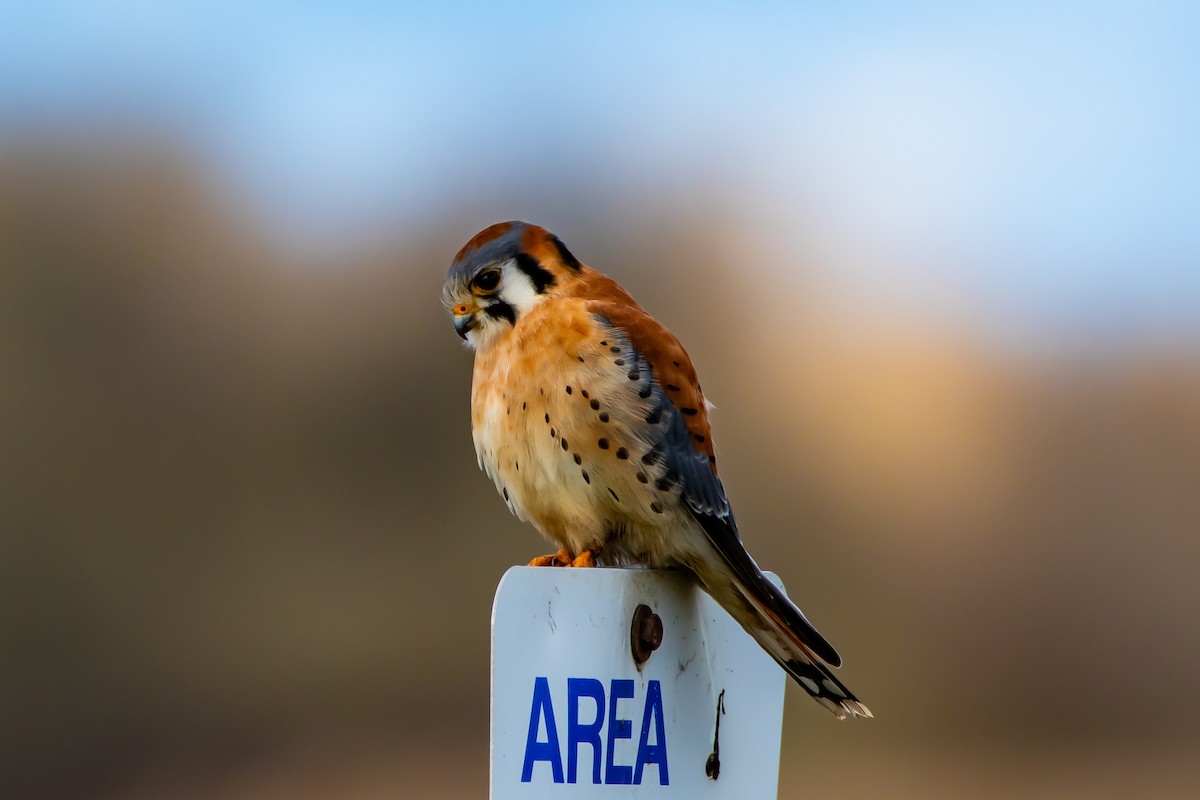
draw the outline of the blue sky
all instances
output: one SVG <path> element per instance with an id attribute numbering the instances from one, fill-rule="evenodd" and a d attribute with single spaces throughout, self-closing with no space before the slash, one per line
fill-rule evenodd
<path id="1" fill-rule="evenodd" d="M 0 140 L 36 129 L 76 138 L 118 136 L 131 126 L 182 141 L 269 225 L 295 235 L 336 237 L 419 225 L 464 198 L 489 193 L 515 179 L 571 180 L 614 203 L 646 186 L 727 183 L 730 203 L 771 237 L 785 240 L 798 214 L 846 253 L 845 281 L 857 291 L 975 294 L 979 306 L 1080 319 L 1095 327 L 1129 313 L 1135 325 L 1190 325 L 1200 298 L 1200 4 L 1176 3 L 747 3 L 597 4 L 528 3 L 519 6 L 329 2 L 193 4 L 9 2 L 0 13 Z"/>

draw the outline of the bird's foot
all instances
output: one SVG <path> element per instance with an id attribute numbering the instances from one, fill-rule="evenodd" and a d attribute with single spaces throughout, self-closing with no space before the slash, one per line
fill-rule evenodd
<path id="1" fill-rule="evenodd" d="M 527 566 L 534 567 L 564 567 L 572 565 L 572 560 L 565 550 L 561 549 L 553 554 L 540 556 L 536 557 L 529 562 Z"/>
<path id="2" fill-rule="evenodd" d="M 562 567 L 591 568 L 596 566 L 595 556 L 591 550 L 584 550 L 573 558 L 564 550 L 560 549 L 557 553 L 536 557 L 527 564 L 532 567 Z"/>
<path id="3" fill-rule="evenodd" d="M 596 561 L 592 551 L 585 549 L 580 553 L 570 562 L 569 566 L 577 568 L 592 568 L 596 567 Z"/>

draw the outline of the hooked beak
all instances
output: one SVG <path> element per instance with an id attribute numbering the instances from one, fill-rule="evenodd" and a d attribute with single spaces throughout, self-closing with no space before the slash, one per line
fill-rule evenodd
<path id="1" fill-rule="evenodd" d="M 467 340 L 467 333 L 475 328 L 477 324 L 476 314 L 465 310 L 461 313 L 456 308 L 453 318 L 453 323 L 456 331 L 463 340 Z"/>

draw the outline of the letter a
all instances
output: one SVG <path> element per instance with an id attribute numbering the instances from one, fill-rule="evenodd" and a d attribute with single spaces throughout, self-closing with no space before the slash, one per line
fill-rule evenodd
<path id="1" fill-rule="evenodd" d="M 641 784 L 645 765 L 650 764 L 658 764 L 660 785 L 669 785 L 667 754 L 667 745 L 665 737 L 665 726 L 661 685 L 658 680 L 650 680 L 645 704 L 633 780 L 633 784 Z M 652 716 L 655 724 L 655 744 L 649 744 L 649 734 Z"/>
<path id="2" fill-rule="evenodd" d="M 534 764 L 538 761 L 550 761 L 554 783 L 564 783 L 563 768 L 551 698 L 546 677 L 536 677 L 533 695 L 521 782 L 526 783 L 531 782 Z M 537 740 L 539 722 L 544 718 L 547 737 L 547 741 L 541 742 Z"/>

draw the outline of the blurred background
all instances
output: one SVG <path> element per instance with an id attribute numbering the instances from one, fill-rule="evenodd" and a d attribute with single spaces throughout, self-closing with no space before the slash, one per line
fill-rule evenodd
<path id="1" fill-rule="evenodd" d="M 723 474 L 749 546 L 844 654 L 843 678 L 878 714 L 873 722 L 838 723 L 793 686 L 787 696 L 780 798 L 1194 796 L 1200 777 L 1200 161 L 1200 13 L 1194 3 L 1046 3 L 640 4 L 421 7 L 367 2 L 157 4 L 150 2 L 3 4 L 0 47 L 0 797 L 100 800 L 481 797 L 487 792 L 490 597 L 504 569 L 546 549 L 535 532 L 512 519 L 474 462 L 468 411 L 471 364 L 437 299 L 451 255 L 477 230 L 500 219 L 530 219 L 558 233 L 581 259 L 617 278 L 688 345 L 711 399 Z"/>

